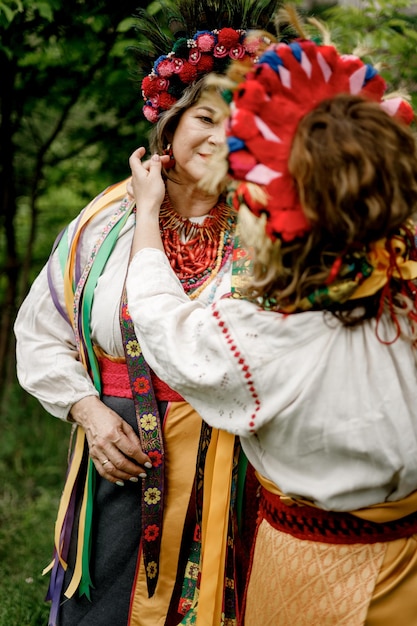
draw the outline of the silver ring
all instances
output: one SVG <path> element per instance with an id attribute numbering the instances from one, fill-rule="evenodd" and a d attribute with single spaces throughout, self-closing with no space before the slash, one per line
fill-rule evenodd
<path id="1" fill-rule="evenodd" d="M 109 459 L 105 459 L 102 463 L 103 466 L 109 462 Z"/>

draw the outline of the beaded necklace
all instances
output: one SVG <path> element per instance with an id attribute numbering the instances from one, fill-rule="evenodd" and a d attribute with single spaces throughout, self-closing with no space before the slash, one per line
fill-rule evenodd
<path id="1" fill-rule="evenodd" d="M 226 203 L 221 202 L 212 209 L 201 224 L 177 214 L 173 209 L 167 193 L 160 209 L 160 230 L 165 252 L 175 273 L 180 280 L 186 293 L 193 299 L 197 298 L 203 290 L 216 276 L 230 257 L 233 249 L 233 236 L 236 220 L 236 213 Z"/>

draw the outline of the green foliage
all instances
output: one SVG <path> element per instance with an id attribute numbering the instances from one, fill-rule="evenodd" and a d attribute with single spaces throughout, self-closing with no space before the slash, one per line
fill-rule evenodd
<path id="1" fill-rule="evenodd" d="M 148 127 L 141 114 L 142 101 L 138 82 L 135 78 L 134 58 L 128 51 L 137 40 L 133 16 L 136 6 L 135 0 L 124 3 L 84 0 L 24 1 L 18 2 L 0 2 L 0 56 L 3 68 L 0 98 L 10 112 L 10 118 L 2 117 L 2 135 L 6 135 L 7 160 L 13 162 L 12 177 L 6 173 L 11 164 L 0 162 L 0 172 L 10 189 L 9 198 L 16 192 L 16 207 L 0 207 L 0 242 L 4 235 L 1 218 L 26 222 L 26 228 L 16 230 L 17 262 L 29 252 L 36 258 L 46 260 L 55 235 L 68 219 L 74 217 L 85 204 L 105 187 L 129 175 L 128 156 L 139 144 L 145 144 Z M 6 262 L 6 246 L 0 246 L 0 270 Z M 62 187 L 68 187 L 68 194 L 62 193 Z M 60 201 L 58 214 L 56 201 L 57 195 Z M 47 232 L 40 232 L 41 224 Z"/>
<path id="2" fill-rule="evenodd" d="M 12 23 L 14 18 L 16 14 L 23 11 L 23 2 L 20 0 L 8 0 L 4 1 L 0 1 L 0 25 L 6 28 Z"/>
<path id="3" fill-rule="evenodd" d="M 413 95 L 417 92 L 417 56 L 415 51 L 417 42 L 417 14 L 408 10 L 410 3 L 405 0 L 377 0 L 371 0 L 365 3 L 361 3 L 361 7 L 346 4 L 329 7 L 320 12 L 319 16 L 325 23 L 330 32 L 332 41 L 341 52 L 349 53 L 354 52 L 373 65 L 379 70 L 387 82 L 388 91 L 401 90 Z"/>
<path id="4" fill-rule="evenodd" d="M 70 426 L 46 414 L 39 404 L 16 387 L 1 415 L 2 436 L 0 442 L 0 551 L 1 573 L 0 598 L 0 626 L 45 626 L 50 606 L 44 600 L 48 585 L 48 576 L 42 576 L 42 570 L 51 560 L 53 545 L 53 529 L 65 475 Z"/>

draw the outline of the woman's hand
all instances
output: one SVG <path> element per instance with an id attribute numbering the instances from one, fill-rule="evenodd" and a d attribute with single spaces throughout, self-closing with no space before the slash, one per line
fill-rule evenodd
<path id="1" fill-rule="evenodd" d="M 137 481 L 138 477 L 142 478 L 146 477 L 146 468 L 152 468 L 150 459 L 142 450 L 139 438 L 129 424 L 124 421 L 118 414 L 108 407 L 96 396 L 88 396 L 75 403 L 71 408 L 71 418 L 85 429 L 90 455 L 99 474 L 111 482 L 123 486 L 125 480 Z"/>
<path id="2" fill-rule="evenodd" d="M 132 178 L 128 186 L 128 191 L 134 198 L 136 202 L 137 212 L 149 212 L 158 211 L 165 195 L 165 183 L 161 173 L 164 160 L 169 160 L 168 156 L 153 155 L 149 160 L 142 162 L 142 158 L 145 154 L 145 147 L 140 147 L 132 153 L 129 162 L 132 174 Z"/>
<path id="3" fill-rule="evenodd" d="M 143 164 L 141 160 L 145 153 L 145 149 L 141 147 L 132 154 L 129 160 L 132 173 L 131 183 L 128 187 L 128 192 L 134 197 L 136 204 L 136 226 L 132 246 L 131 257 L 142 248 L 155 248 L 163 250 L 159 227 L 159 210 L 165 195 L 165 183 L 162 177 L 162 159 L 170 157 L 161 157 L 157 154 Z"/>

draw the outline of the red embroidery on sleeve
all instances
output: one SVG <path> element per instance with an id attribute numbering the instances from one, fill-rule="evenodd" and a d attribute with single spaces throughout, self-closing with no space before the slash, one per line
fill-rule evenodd
<path id="1" fill-rule="evenodd" d="M 229 348 L 236 360 L 236 365 L 241 372 L 244 378 L 244 382 L 247 386 L 255 405 L 255 409 L 250 418 L 249 425 L 249 429 L 251 433 L 255 433 L 255 423 L 256 417 L 261 405 L 259 397 L 256 391 L 255 384 L 251 372 L 250 367 L 246 362 L 244 358 L 239 351 L 229 330 L 225 321 L 221 319 L 220 314 L 214 303 L 212 306 L 213 315 L 216 319 L 218 325 L 224 335 Z"/>

